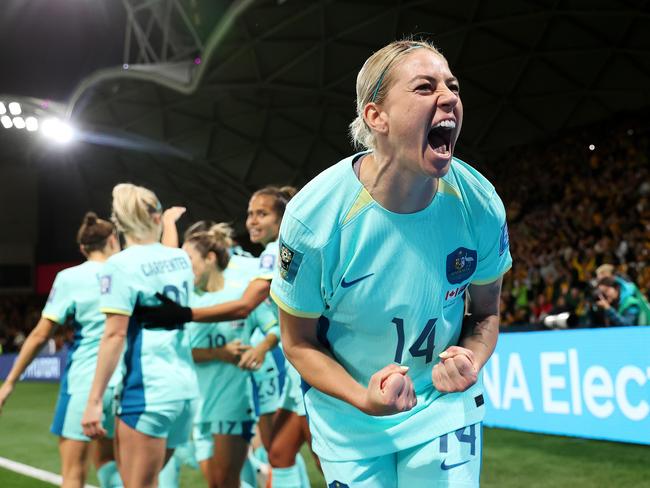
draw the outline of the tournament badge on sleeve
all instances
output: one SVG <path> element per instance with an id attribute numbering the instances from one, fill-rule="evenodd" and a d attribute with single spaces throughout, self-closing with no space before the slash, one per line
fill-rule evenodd
<path id="1" fill-rule="evenodd" d="M 291 248 L 281 240 L 280 243 L 280 250 L 279 273 L 282 278 L 290 284 L 294 282 L 295 278 L 303 257 L 303 253 L 300 252 Z"/>
<path id="2" fill-rule="evenodd" d="M 109 294 L 111 291 L 112 278 L 111 275 L 105 275 L 100 277 L 100 292 L 102 295 Z"/>

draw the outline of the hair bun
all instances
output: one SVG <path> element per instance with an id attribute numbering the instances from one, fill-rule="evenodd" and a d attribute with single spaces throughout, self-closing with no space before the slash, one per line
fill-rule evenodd
<path id="1" fill-rule="evenodd" d="M 92 212 L 87 212 L 84 217 L 84 218 L 83 222 L 85 226 L 93 226 L 97 223 L 98 217 L 96 213 Z"/>
<path id="2" fill-rule="evenodd" d="M 287 200 L 287 201 L 291 199 L 297 193 L 297 189 L 295 187 L 289 186 L 284 186 L 279 189 L 279 191 Z"/>

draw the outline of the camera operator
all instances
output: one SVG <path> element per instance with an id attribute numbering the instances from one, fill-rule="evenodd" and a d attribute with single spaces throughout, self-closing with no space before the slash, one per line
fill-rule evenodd
<path id="1" fill-rule="evenodd" d="M 596 279 L 599 283 L 604 278 L 612 278 L 619 284 L 620 290 L 620 301 L 624 301 L 631 295 L 639 298 L 637 286 L 629 279 L 615 272 L 615 267 L 611 264 L 601 264 L 596 270 Z"/>
<path id="2" fill-rule="evenodd" d="M 641 307 L 638 299 L 628 293 L 626 297 L 622 297 L 621 290 L 621 284 L 613 277 L 606 277 L 598 280 L 598 298 L 595 305 L 603 312 L 606 326 L 626 326 L 639 325 L 640 321 Z"/>

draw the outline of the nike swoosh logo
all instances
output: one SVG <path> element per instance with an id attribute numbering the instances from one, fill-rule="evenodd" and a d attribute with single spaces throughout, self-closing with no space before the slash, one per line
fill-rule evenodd
<path id="1" fill-rule="evenodd" d="M 341 284 L 342 288 L 347 288 L 352 286 L 365 279 L 370 277 L 374 275 L 374 273 L 369 273 L 371 274 L 366 275 L 354 280 L 347 282 L 346 283 L 345 278 L 342 279 Z"/>
<path id="2" fill-rule="evenodd" d="M 470 462 L 470 460 L 466 460 L 466 461 L 454 464 L 448 465 L 446 464 L 446 460 L 443 460 L 443 461 L 440 466 L 442 470 L 450 470 L 457 467 L 461 466 L 469 462 Z"/>

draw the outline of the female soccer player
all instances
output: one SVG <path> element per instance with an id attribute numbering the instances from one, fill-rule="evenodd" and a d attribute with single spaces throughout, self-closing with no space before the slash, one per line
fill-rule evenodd
<path id="1" fill-rule="evenodd" d="M 252 332 L 258 327 L 266 331 L 277 324 L 277 319 L 268 305 L 261 304 L 244 320 L 206 324 L 192 323 L 187 325 L 200 388 L 198 413 L 195 419 L 194 437 L 197 459 L 210 487 L 239 487 L 241 470 L 246 458 L 256 419 L 252 409 L 249 391 L 249 372 L 238 367 L 244 354 L 253 348 L 249 345 Z M 224 279 L 224 273 L 230 261 L 229 250 L 232 246 L 229 228 L 223 224 L 218 224 L 206 231 L 191 234 L 186 240 L 183 247 L 190 257 L 195 275 L 195 290 L 190 303 L 196 306 L 226 302 L 240 297 L 246 285 L 244 281 Z M 278 340 L 276 336 L 257 345 L 263 357 Z"/>
<path id="2" fill-rule="evenodd" d="M 82 422 L 85 434 L 92 438 L 104 434 L 101 415 L 101 400 L 108 380 L 117 365 L 125 342 L 126 348 L 124 359 L 126 368 L 116 424 L 117 461 L 125 487 L 156 487 L 159 472 L 176 447 L 189 439 L 195 407 L 194 402 L 198 392 L 188 335 L 181 326 L 166 328 L 159 327 L 155 324 L 144 324 L 131 316 L 137 303 L 152 304 L 156 302 L 155 293 L 162 290 L 163 294 L 183 305 L 187 305 L 193 282 L 192 267 L 186 252 L 160 245 L 162 208 L 155 194 L 148 189 L 129 184 L 119 184 L 113 190 L 113 218 L 119 231 L 124 233 L 127 249 L 108 259 L 100 279 L 102 295 L 99 309 L 106 314 L 106 327 L 100 346 L 95 376 Z"/>
<path id="3" fill-rule="evenodd" d="M 100 289 L 99 276 L 105 261 L 121 249 L 112 223 L 98 218 L 95 213 L 88 211 L 76 236 L 81 252 L 87 259 L 85 263 L 62 271 L 57 274 L 41 319 L 26 340 L 5 382 L 0 389 L 0 409 L 12 392 L 16 382 L 54 332 L 57 326 L 62 325 L 71 317 L 74 329 L 74 341 L 70 349 L 61 382 L 60 391 L 51 431 L 59 437 L 59 449 L 62 467 L 63 488 L 84 487 L 87 471 L 87 463 L 90 453 L 90 439 L 82 432 L 81 419 L 88 396 L 97 360 L 97 352 L 105 324 L 105 316 L 99 311 Z M 94 454 L 94 461 L 102 488 L 122 486 L 114 460 L 112 440 L 114 420 L 113 409 L 113 389 L 119 383 L 121 376 L 119 370 L 111 379 L 104 395 L 99 400 L 99 411 L 105 417 L 106 436 L 97 439 Z"/>
<path id="4" fill-rule="evenodd" d="M 263 443 L 268 452 L 269 461 L 272 467 L 273 487 L 299 486 L 304 476 L 303 470 L 296 462 L 302 464 L 300 459 L 296 460 L 300 448 L 305 441 L 311 442 L 300 387 L 300 377 L 294 368 L 288 368 L 284 379 L 279 375 L 275 384 L 272 378 L 263 378 L 264 372 L 273 366 L 271 356 L 267 355 L 265 360 L 254 348 L 243 353 L 240 365 L 254 369 L 255 398 L 265 400 L 260 402 L 258 414 L 260 418 L 259 425 Z M 208 307 L 185 309 L 172 305 L 163 309 L 150 309 L 141 316 L 148 319 L 165 319 L 166 313 L 181 321 L 189 321 L 191 317 L 196 322 L 223 321 L 246 317 L 254 308 L 267 299 L 274 268 L 278 260 L 278 232 L 286 206 L 296 191 L 293 187 L 278 188 L 269 186 L 255 192 L 249 202 L 246 224 L 252 242 L 266 246 L 259 259 L 259 271 L 240 299 Z M 281 361 L 276 357 L 274 362 L 277 369 L 281 370 Z M 281 389 L 281 397 L 277 397 L 274 384 Z M 274 417 L 275 409 L 280 409 Z"/>
<path id="5" fill-rule="evenodd" d="M 473 168 L 452 156 L 463 116 L 458 83 L 443 56 L 429 42 L 396 41 L 378 51 L 368 58 L 357 77 L 357 117 L 350 127 L 355 142 L 370 149 L 341 161 L 312 180 L 289 204 L 280 231 L 280 265 L 272 283 L 271 295 L 280 308 L 283 349 L 309 387 L 304 394 L 315 450 L 320 458 L 328 486 L 360 487 L 478 486 L 481 454 L 481 422 L 484 412 L 480 371 L 494 350 L 498 334 L 501 276 L 511 267 L 504 207 L 493 186 Z M 467 294 L 469 314 L 465 316 Z"/>

